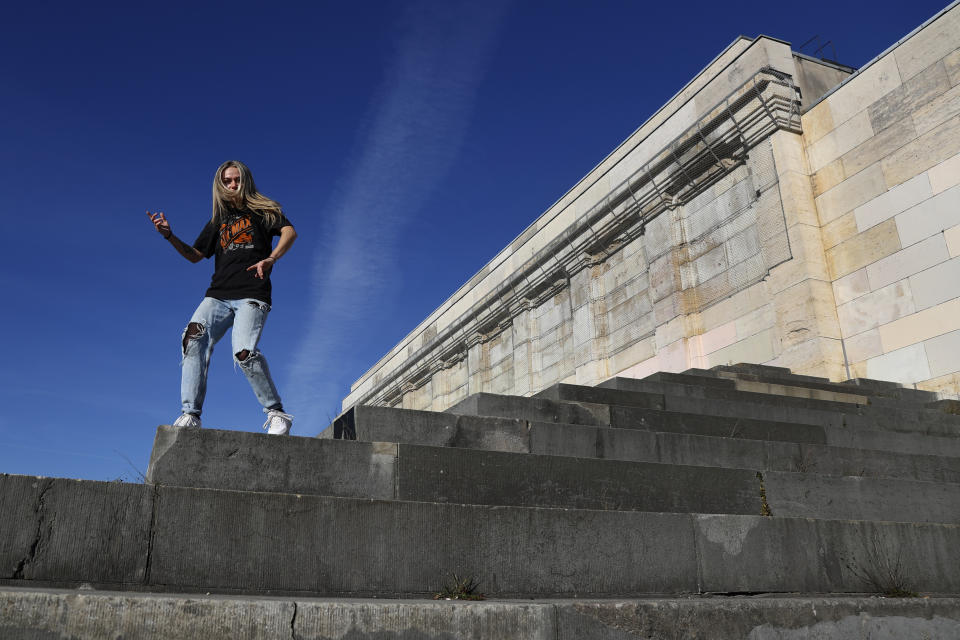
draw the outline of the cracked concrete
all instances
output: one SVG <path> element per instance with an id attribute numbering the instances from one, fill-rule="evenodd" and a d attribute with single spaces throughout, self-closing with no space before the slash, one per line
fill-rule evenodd
<path id="1" fill-rule="evenodd" d="M 36 558 L 45 532 L 49 535 L 49 529 L 52 525 L 52 523 L 45 525 L 45 498 L 47 493 L 53 485 L 53 481 L 49 479 L 39 479 L 38 481 L 41 486 L 34 508 L 34 512 L 36 519 L 36 526 L 34 538 L 27 554 L 19 561 L 11 578 L 15 580 L 22 580 L 25 576 L 25 570 Z"/>

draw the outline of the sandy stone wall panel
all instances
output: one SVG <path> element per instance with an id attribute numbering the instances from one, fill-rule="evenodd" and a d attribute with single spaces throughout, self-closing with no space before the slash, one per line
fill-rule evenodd
<path id="1" fill-rule="evenodd" d="M 875 262 L 900 250 L 899 238 L 894 220 L 887 220 L 854 237 L 835 246 L 826 251 L 826 258 L 832 280 L 838 279 L 850 273 Z M 885 284 L 898 279 L 894 278 Z"/>
<path id="2" fill-rule="evenodd" d="M 863 142 L 841 156 L 845 175 L 850 176 L 879 161 L 916 138 L 917 132 L 912 119 L 906 117 L 900 119 L 878 133 L 864 140 Z"/>
<path id="3" fill-rule="evenodd" d="M 826 165 L 812 175 L 811 180 L 813 187 L 813 196 L 817 197 L 828 191 L 840 183 L 847 177 L 843 170 L 842 158 L 838 158 Z"/>
<path id="4" fill-rule="evenodd" d="M 833 281 L 833 285 L 835 300 L 838 305 L 842 305 L 847 302 L 870 292 L 870 287 L 865 267 L 858 270 L 843 277 Z"/>
<path id="5" fill-rule="evenodd" d="M 912 115 L 918 134 L 926 133 L 938 125 L 960 113 L 960 86 L 955 86 L 923 107 L 916 110 Z"/>
<path id="6" fill-rule="evenodd" d="M 813 144 L 807 149 L 811 171 L 817 171 L 873 137 L 874 133 L 867 111 L 860 111 L 848 120 Z"/>
<path id="7" fill-rule="evenodd" d="M 855 209 L 853 213 L 856 219 L 856 226 L 859 231 L 864 231 L 907 210 L 929 198 L 932 194 L 930 183 L 925 172 L 895 187 Z"/>
<path id="8" fill-rule="evenodd" d="M 874 130 L 880 132 L 900 121 L 907 115 L 928 103 L 950 89 L 951 85 L 943 60 L 939 60 L 872 104 L 867 109 Z"/>
<path id="9" fill-rule="evenodd" d="M 937 234 L 960 223 L 960 185 L 932 197 L 896 216 L 896 222 L 902 246 L 908 246 Z"/>
<path id="10" fill-rule="evenodd" d="M 944 14 L 923 29 L 898 47 L 893 54 L 903 79 L 907 80 L 919 73 L 925 68 L 945 57 L 957 48 L 958 33 L 960 35 L 960 12 L 955 9 Z"/>
<path id="11" fill-rule="evenodd" d="M 872 329 L 845 339 L 845 348 L 848 361 L 852 363 L 859 363 L 883 354 L 883 349 L 878 329 Z"/>
<path id="12" fill-rule="evenodd" d="M 726 347 L 705 355 L 708 365 L 713 366 L 746 362 L 770 362 L 776 356 L 775 333 L 774 329 L 768 329 Z"/>
<path id="13" fill-rule="evenodd" d="M 871 291 L 837 307 L 837 313 L 841 330 L 844 336 L 853 336 L 914 313 L 916 308 L 909 281 L 903 280 L 874 291 Z"/>
<path id="14" fill-rule="evenodd" d="M 927 173 L 933 194 L 937 194 L 959 184 L 960 184 L 960 153 L 947 159 L 930 169 Z"/>
<path id="15" fill-rule="evenodd" d="M 924 270 L 948 259 L 948 254 L 945 241 L 941 233 L 899 251 L 894 252 L 887 256 L 867 265 L 867 274 L 871 288 L 875 290 Z M 874 228 L 879 229 L 891 221 Z M 860 235 L 868 235 L 872 230 Z"/>
<path id="16" fill-rule="evenodd" d="M 823 242 L 824 250 L 829 249 L 851 238 L 860 232 L 854 212 L 850 212 L 840 217 L 835 219 L 821 228 L 821 237 Z"/>
<path id="17" fill-rule="evenodd" d="M 841 125 L 857 114 L 863 111 L 870 105 L 901 85 L 900 70 L 894 57 L 888 55 L 875 62 L 855 77 L 851 78 L 844 86 L 829 97 L 831 111 L 835 125 Z"/>
<path id="18" fill-rule="evenodd" d="M 881 164 L 875 164 L 839 184 L 823 194 L 817 197 L 815 201 L 820 215 L 820 224 L 826 224 L 884 193 L 887 189 Z"/>
<path id="19" fill-rule="evenodd" d="M 931 377 L 937 377 L 957 372 L 957 364 L 960 360 L 960 330 L 955 330 L 925 341 L 924 346 L 930 370 Z"/>
<path id="20" fill-rule="evenodd" d="M 923 344 L 916 344 L 872 358 L 866 361 L 866 369 L 857 369 L 857 375 L 874 379 L 880 379 L 909 384 L 915 381 L 926 380 L 931 377 L 927 359 Z"/>
<path id="21" fill-rule="evenodd" d="M 915 345 L 927 340 L 960 328 L 960 299 L 955 299 L 899 319 L 879 327 L 880 336 L 885 352 L 891 352 L 910 345 Z"/>
<path id="22" fill-rule="evenodd" d="M 902 183 L 960 152 L 960 115 L 950 119 L 904 146 L 880 162 L 887 187 L 892 187 Z"/>

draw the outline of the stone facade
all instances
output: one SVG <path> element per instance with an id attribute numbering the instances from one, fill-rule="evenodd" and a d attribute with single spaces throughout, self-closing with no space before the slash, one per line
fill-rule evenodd
<path id="1" fill-rule="evenodd" d="M 838 380 L 856 376 L 889 379 L 954 394 L 960 388 L 960 206 L 960 8 L 955 3 L 858 72 L 792 52 L 788 44 L 766 37 L 737 39 L 673 98 L 353 385 L 343 407 L 368 403 L 439 411 L 478 391 L 529 396 L 556 382 L 595 384 L 613 376 L 642 377 L 650 373 L 739 362 L 765 363 Z"/>

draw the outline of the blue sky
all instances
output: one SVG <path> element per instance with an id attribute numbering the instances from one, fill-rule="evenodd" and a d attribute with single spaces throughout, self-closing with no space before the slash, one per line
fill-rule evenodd
<path id="1" fill-rule="evenodd" d="M 17 3 L 5 8 L 0 32 L 0 217 L 9 231 L 1 275 L 6 366 L 0 370 L 0 472 L 134 482 L 146 468 L 155 428 L 179 415 L 179 336 L 208 284 L 213 261 L 189 264 L 153 231 L 144 210 L 164 210 L 176 233 L 191 243 L 210 214 L 210 187 L 216 167 L 228 158 L 250 165 L 261 191 L 282 203 L 300 238 L 274 271 L 274 307 L 261 342 L 298 435 L 315 436 L 337 413 L 350 385 L 739 35 L 767 34 L 799 45 L 814 36 L 833 41 L 839 61 L 859 67 L 944 7 L 943 0 L 879 5 L 867 2 L 743 3 L 690 2 L 679 5 L 618 0 L 588 2 L 500 0 L 373 2 Z M 224 342 L 214 354 L 204 419 L 206 427 L 258 430 L 264 416 Z"/>

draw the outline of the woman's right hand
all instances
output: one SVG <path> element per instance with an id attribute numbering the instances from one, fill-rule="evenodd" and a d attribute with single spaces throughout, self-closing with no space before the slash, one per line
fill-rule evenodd
<path id="1" fill-rule="evenodd" d="M 151 213 L 148 209 L 147 214 L 157 230 L 166 240 L 172 235 L 172 231 L 170 225 L 163 212 Z"/>

